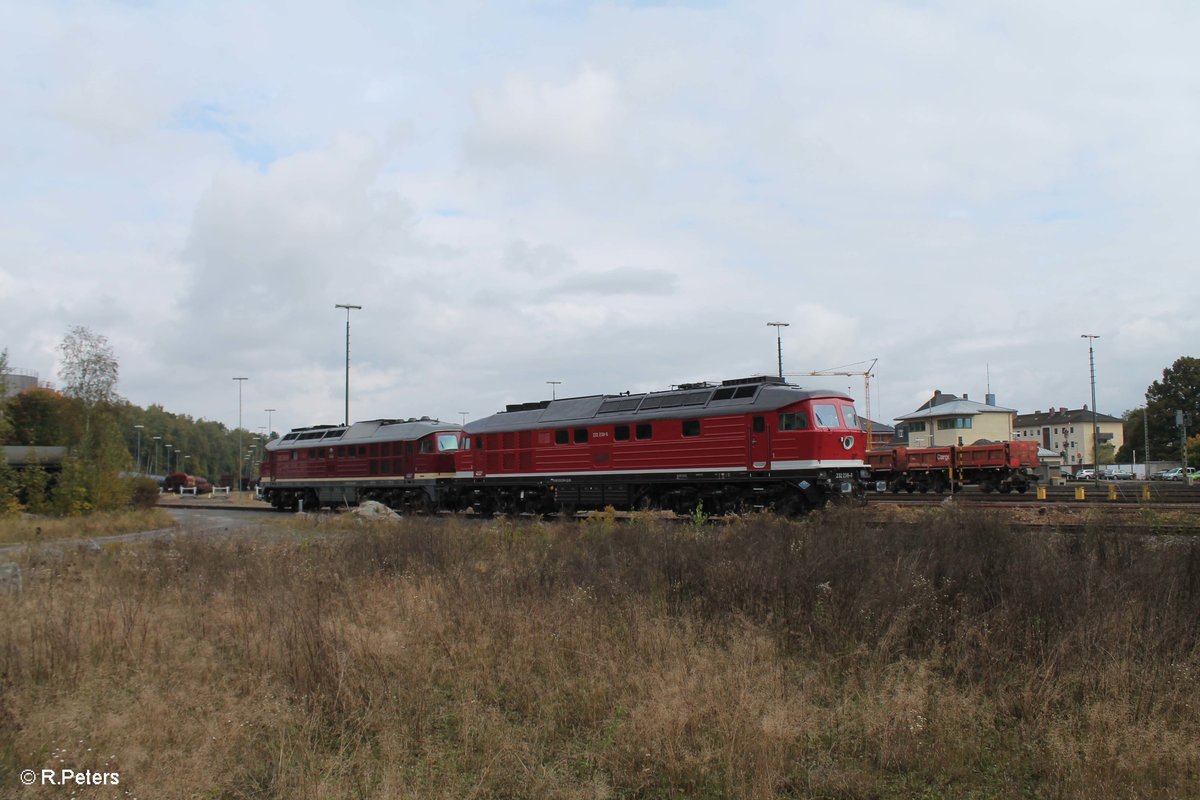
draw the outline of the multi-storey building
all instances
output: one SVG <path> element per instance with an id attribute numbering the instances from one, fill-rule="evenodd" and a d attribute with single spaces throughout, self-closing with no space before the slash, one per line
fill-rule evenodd
<path id="1" fill-rule="evenodd" d="M 1046 412 L 1039 411 L 1018 415 L 1014 424 L 1014 438 L 1021 440 L 1036 440 L 1043 448 L 1060 454 L 1066 464 L 1074 466 L 1093 463 L 1094 449 L 1092 413 L 1085 404 L 1081 409 L 1053 408 Z M 1112 444 L 1114 453 L 1124 444 L 1122 420 L 1108 415 L 1097 413 L 1095 417 L 1101 445 Z"/>

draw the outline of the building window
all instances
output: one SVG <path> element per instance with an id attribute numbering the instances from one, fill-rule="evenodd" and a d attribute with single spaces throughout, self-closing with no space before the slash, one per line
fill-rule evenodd
<path id="1" fill-rule="evenodd" d="M 923 421 L 915 421 L 909 423 L 909 431 L 913 433 L 917 433 L 918 432 L 922 433 L 926 431 L 926 423 Z"/>

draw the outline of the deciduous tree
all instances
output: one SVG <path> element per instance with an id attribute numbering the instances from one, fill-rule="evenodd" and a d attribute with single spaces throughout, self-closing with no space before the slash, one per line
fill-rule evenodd
<path id="1" fill-rule="evenodd" d="M 1155 460 L 1181 459 L 1181 432 L 1176 423 L 1177 411 L 1191 415 L 1192 423 L 1189 433 L 1200 427 L 1200 358 L 1179 357 L 1170 367 L 1164 369 L 1162 380 L 1153 382 L 1146 391 L 1151 454 Z"/>
<path id="2" fill-rule="evenodd" d="M 117 397 L 115 390 L 119 375 L 119 365 L 114 353 L 106 338 L 82 326 L 76 326 L 71 328 L 59 346 L 63 359 L 59 374 L 65 395 L 80 399 L 88 408 L 113 402 Z"/>

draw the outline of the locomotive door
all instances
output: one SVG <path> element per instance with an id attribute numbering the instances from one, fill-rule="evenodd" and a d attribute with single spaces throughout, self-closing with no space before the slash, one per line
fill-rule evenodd
<path id="1" fill-rule="evenodd" d="M 404 443 L 404 477 L 408 480 L 413 480 L 415 473 L 415 464 L 413 443 L 409 441 Z"/>
<path id="2" fill-rule="evenodd" d="M 748 433 L 749 446 L 748 451 L 748 465 L 751 470 L 764 470 L 769 468 L 770 452 L 770 437 L 764 416 L 756 415 L 751 417 Z"/>

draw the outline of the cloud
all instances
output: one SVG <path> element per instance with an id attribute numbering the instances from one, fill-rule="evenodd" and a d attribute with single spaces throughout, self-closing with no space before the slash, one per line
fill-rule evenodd
<path id="1" fill-rule="evenodd" d="M 475 92 L 472 103 L 476 119 L 466 133 L 465 145 L 468 156 L 481 163 L 504 165 L 512 164 L 603 160 L 612 154 L 615 146 L 614 135 L 619 122 L 619 91 L 614 77 L 595 69 L 586 67 L 566 83 L 536 82 L 524 75 L 511 76 L 497 86 L 490 86 Z"/>

